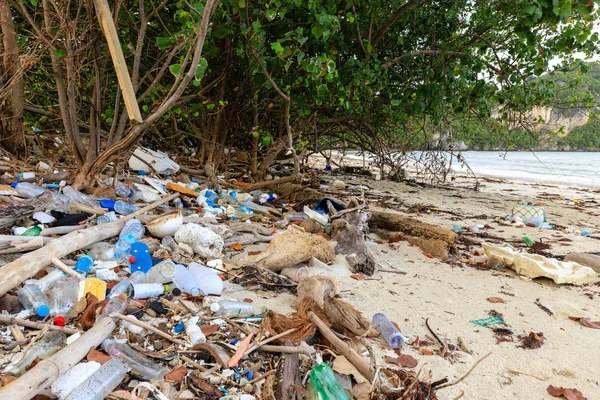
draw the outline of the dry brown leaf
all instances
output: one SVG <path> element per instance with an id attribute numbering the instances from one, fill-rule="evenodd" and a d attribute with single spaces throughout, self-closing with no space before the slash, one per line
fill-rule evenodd
<path id="1" fill-rule="evenodd" d="M 218 331 L 218 325 L 201 325 L 200 328 L 202 332 L 205 336 L 209 336 L 209 335 L 213 334 Z"/>
<path id="2" fill-rule="evenodd" d="M 568 388 L 556 387 L 549 385 L 547 389 L 548 394 L 554 397 L 563 397 L 569 400 L 588 400 L 579 390 L 572 388 Z"/>
<path id="3" fill-rule="evenodd" d="M 415 358 L 411 356 L 406 354 L 403 354 L 396 358 L 388 356 L 386 356 L 386 362 L 395 364 L 401 367 L 408 368 L 412 368 L 416 367 L 418 363 L 416 359 Z"/>
<path id="4" fill-rule="evenodd" d="M 182 381 L 186 374 L 187 374 L 188 370 L 185 366 L 181 366 L 165 375 L 165 380 L 171 382 L 178 382 Z"/>
<path id="5" fill-rule="evenodd" d="M 230 245 L 229 244 L 229 249 L 236 251 L 243 251 L 244 249 L 243 245 L 241 243 L 237 242 L 238 243 L 234 243 Z"/>
<path id="6" fill-rule="evenodd" d="M 492 303 L 506 303 L 506 302 L 503 298 L 499 297 L 488 297 L 487 300 Z"/>
<path id="7" fill-rule="evenodd" d="M 98 300 L 93 294 L 89 293 L 86 296 L 87 306 L 81 316 L 77 319 L 75 324 L 83 330 L 87 330 L 93 327 L 95 323 L 96 317 L 96 304 Z"/>
<path id="8" fill-rule="evenodd" d="M 426 355 L 429 356 L 433 355 L 433 351 L 431 349 L 425 348 L 421 348 L 420 351 L 422 355 Z"/>
<path id="9" fill-rule="evenodd" d="M 435 257 L 431 254 L 426 252 L 423 252 L 423 255 L 426 256 L 426 257 L 431 259 Z"/>
<path id="10" fill-rule="evenodd" d="M 348 361 L 344 356 L 339 356 L 335 358 L 332 368 L 334 371 L 344 375 L 352 375 L 358 384 L 368 382 L 366 378 L 357 370 L 355 366 Z"/>
<path id="11" fill-rule="evenodd" d="M 589 328 L 596 329 L 600 329 L 600 321 L 592 321 L 590 320 L 592 319 L 579 317 L 569 316 L 569 319 L 576 321 L 578 321 L 583 325 Z"/>
<path id="12" fill-rule="evenodd" d="M 367 382 L 363 382 L 365 383 L 359 383 L 353 386 L 352 390 L 352 394 L 355 400 L 370 400 L 371 384 Z"/>
<path id="13" fill-rule="evenodd" d="M 108 355 L 104 353 L 98 351 L 93 348 L 92 347 L 85 358 L 89 361 L 95 361 L 101 364 L 103 364 L 111 360 L 112 358 Z"/>
<path id="14" fill-rule="evenodd" d="M 18 378 L 12 375 L 5 375 L 0 378 L 0 387 L 6 386 L 8 384 L 16 380 Z"/>
<path id="15" fill-rule="evenodd" d="M 353 274 L 349 276 L 354 279 L 359 281 L 364 279 L 364 276 L 361 274 Z"/>

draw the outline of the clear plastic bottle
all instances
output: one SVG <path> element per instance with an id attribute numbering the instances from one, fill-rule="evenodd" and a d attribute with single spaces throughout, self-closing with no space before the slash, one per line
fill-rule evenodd
<path id="1" fill-rule="evenodd" d="M 206 338 L 197 323 L 200 317 L 196 316 L 191 318 L 184 323 L 185 327 L 185 331 L 192 345 L 200 344 L 206 342 Z"/>
<path id="2" fill-rule="evenodd" d="M 383 313 L 378 313 L 373 316 L 373 323 L 386 341 L 389 345 L 391 347 L 395 349 L 402 347 L 405 343 L 406 339 L 393 324 Z"/>
<path id="3" fill-rule="evenodd" d="M 212 270 L 193 261 L 188 267 L 188 269 L 194 276 L 199 285 L 200 289 L 204 295 L 220 295 L 223 290 L 223 282 L 220 277 Z"/>
<path id="4" fill-rule="evenodd" d="M 159 283 L 137 283 L 132 285 L 132 299 L 144 299 L 152 297 L 156 297 L 160 296 L 165 293 L 166 287 Z M 141 272 L 140 270 L 136 272 Z"/>
<path id="5" fill-rule="evenodd" d="M 141 271 L 136 271 L 127 279 L 124 280 L 115 285 L 111 290 L 108 297 L 112 298 L 113 297 L 121 294 L 125 294 L 129 297 L 133 292 L 133 284 L 142 283 L 145 281 L 145 274 Z"/>
<path id="6" fill-rule="evenodd" d="M 127 308 L 128 304 L 128 296 L 124 293 L 122 293 L 117 296 L 112 297 L 102 310 L 101 315 L 105 316 L 109 316 L 113 313 L 118 313 L 123 314 Z"/>
<path id="7" fill-rule="evenodd" d="M 189 293 L 193 296 L 197 296 L 201 294 L 201 291 L 194 275 L 187 269 L 183 265 L 177 264 L 176 267 L 176 274 L 173 278 L 173 282 L 181 291 Z"/>
<path id="8" fill-rule="evenodd" d="M 350 399 L 336 379 L 332 369 L 325 363 L 321 363 L 314 366 L 309 375 L 311 382 L 319 394 L 319 399 L 324 400 L 348 400 Z"/>
<path id="9" fill-rule="evenodd" d="M 120 200 L 119 200 L 115 202 L 114 208 L 115 212 L 121 215 L 127 215 L 132 213 L 138 210 L 139 208 L 127 202 Z"/>
<path id="10" fill-rule="evenodd" d="M 87 254 L 91 256 L 94 260 L 101 261 L 115 261 L 114 249 L 114 245 L 107 242 L 99 242 L 90 246 L 88 250 L 87 249 Z"/>
<path id="11" fill-rule="evenodd" d="M 46 293 L 49 289 L 56 281 L 65 276 L 63 271 L 55 269 L 49 273 L 45 276 L 37 280 L 28 281 L 28 283 L 33 284 L 39 287 L 42 293 Z"/>
<path id="12" fill-rule="evenodd" d="M 24 373 L 27 367 L 38 357 L 42 359 L 48 358 L 60 349 L 67 339 L 64 333 L 57 331 L 48 331 L 26 351 L 21 359 L 17 363 L 9 365 L 6 370 L 7 374 L 18 376 Z"/>
<path id="13" fill-rule="evenodd" d="M 99 207 L 99 202 L 95 200 L 91 197 L 77 190 L 70 186 L 65 186 L 63 189 L 63 194 L 67 196 L 70 200 L 76 203 L 83 204 L 92 207 Z"/>
<path id="14" fill-rule="evenodd" d="M 66 316 L 73 308 L 78 300 L 79 286 L 79 282 L 75 277 L 65 276 L 57 281 L 51 288 L 48 295 L 50 311 L 50 315 L 54 316 L 53 323 L 58 326 L 64 326 L 66 321 Z"/>
<path id="15" fill-rule="evenodd" d="M 40 287 L 34 284 L 27 284 L 17 292 L 19 300 L 25 309 L 31 310 L 35 312 L 39 317 L 44 317 L 48 315 L 50 311 L 48 304 L 48 299 L 46 295 L 41 291 Z"/>
<path id="16" fill-rule="evenodd" d="M 51 210 L 62 212 L 69 212 L 69 204 L 71 199 L 63 194 L 55 192 L 50 192 L 52 200 L 47 208 Z"/>
<path id="17" fill-rule="evenodd" d="M 112 359 L 104 364 L 90 376 L 72 391 L 63 400 L 103 400 L 122 382 L 130 368 L 127 363 L 119 359 Z"/>
<path id="18" fill-rule="evenodd" d="M 254 308 L 252 304 L 245 302 L 223 300 L 217 303 L 213 303 L 210 307 L 211 311 L 219 315 L 230 316 L 249 316 L 254 315 Z"/>
<path id="19" fill-rule="evenodd" d="M 158 283 L 165 284 L 173 281 L 174 276 L 175 277 L 177 270 L 176 264 L 170 260 L 165 260 L 155 265 L 147 271 L 145 281 L 148 283 Z"/>
<path id="20" fill-rule="evenodd" d="M 79 257 L 73 270 L 83 275 L 88 276 L 89 271 L 93 265 L 94 262 L 92 257 L 90 255 L 86 255 Z"/>
<path id="21" fill-rule="evenodd" d="M 114 359 L 119 359 L 127 363 L 130 368 L 145 378 L 151 381 L 161 380 L 169 371 L 169 369 L 158 364 L 138 353 L 126 344 L 117 342 L 110 339 L 105 339 L 102 344 L 102 349 Z"/>
<path id="22" fill-rule="evenodd" d="M 279 274 L 287 277 L 295 282 L 299 282 L 304 279 L 310 276 L 311 272 L 310 268 L 306 266 L 294 267 L 287 267 L 282 270 Z"/>
<path id="23" fill-rule="evenodd" d="M 39 186 L 32 183 L 26 182 L 13 182 L 10 186 L 16 190 L 20 197 L 27 198 L 31 198 L 38 197 L 45 193 L 47 189 Z"/>
<path id="24" fill-rule="evenodd" d="M 131 219 L 125 223 L 125 225 L 121 232 L 120 231 L 119 237 L 122 238 L 128 235 L 132 236 L 137 242 L 142 239 L 145 231 L 144 227 L 140 221 L 136 219 Z"/>
<path id="25" fill-rule="evenodd" d="M 118 218 L 113 210 L 104 214 L 97 217 L 96 222 L 98 225 L 113 222 L 118 220 Z"/>
<path id="26" fill-rule="evenodd" d="M 117 182 L 115 187 L 116 191 L 116 195 L 119 197 L 126 198 L 133 198 L 134 194 L 135 194 L 134 190 L 120 182 Z"/>

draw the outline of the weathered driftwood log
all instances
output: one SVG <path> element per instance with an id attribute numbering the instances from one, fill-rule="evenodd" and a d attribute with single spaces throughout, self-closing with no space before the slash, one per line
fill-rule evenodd
<path id="1" fill-rule="evenodd" d="M 294 400 L 300 397 L 296 387 L 301 385 L 300 373 L 299 368 L 300 366 L 299 353 L 289 353 L 285 355 L 285 359 L 283 365 L 282 377 L 281 377 L 276 399 Z M 292 343 L 288 340 L 283 343 L 287 346 L 291 346 Z"/>
<path id="2" fill-rule="evenodd" d="M 371 276 L 374 272 L 376 263 L 372 252 L 366 243 L 368 228 L 368 223 L 371 213 L 365 212 L 361 206 L 354 211 L 343 214 L 332 222 L 332 239 L 338 242 L 335 249 L 336 253 L 345 255 L 350 267 L 353 272 L 365 274 Z"/>
<path id="3" fill-rule="evenodd" d="M 28 236 L 0 235 L 0 254 L 24 253 L 29 251 L 38 249 L 44 246 L 45 244 L 50 242 L 51 238 L 46 238 L 39 236 L 36 237 Z"/>

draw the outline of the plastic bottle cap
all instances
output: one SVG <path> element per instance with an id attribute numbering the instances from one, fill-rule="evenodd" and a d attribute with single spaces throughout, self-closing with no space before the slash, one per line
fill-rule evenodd
<path id="1" fill-rule="evenodd" d="M 64 326 L 66 321 L 64 317 L 59 315 L 60 316 L 56 316 L 53 320 L 54 325 L 62 327 L 63 326 Z"/>
<path id="2" fill-rule="evenodd" d="M 183 293 L 182 292 L 179 288 L 175 288 L 170 292 L 175 296 L 179 296 Z"/>
<path id="3" fill-rule="evenodd" d="M 50 310 L 48 306 L 47 305 L 43 305 L 39 307 L 38 307 L 36 311 L 36 314 L 41 317 L 46 317 L 50 312 Z"/>
<path id="4" fill-rule="evenodd" d="M 12 182 L 10 185 L 12 189 L 16 188 L 16 187 L 18 183 L 19 182 Z"/>
<path id="5" fill-rule="evenodd" d="M 135 263 L 136 261 L 136 257 L 134 256 L 130 256 L 128 260 L 131 263 Z"/>
<path id="6" fill-rule="evenodd" d="M 218 303 L 214 303 L 210 305 L 210 308 L 212 312 L 216 312 L 220 310 L 221 309 L 221 305 Z"/>

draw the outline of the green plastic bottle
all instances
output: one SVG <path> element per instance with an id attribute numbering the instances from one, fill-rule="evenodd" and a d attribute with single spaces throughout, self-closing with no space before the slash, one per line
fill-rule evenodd
<path id="1" fill-rule="evenodd" d="M 350 400 L 341 386 L 336 379 L 333 370 L 325 363 L 321 363 L 314 366 L 310 373 L 310 380 L 311 382 L 318 392 L 320 400 Z"/>
<path id="2" fill-rule="evenodd" d="M 532 241 L 528 236 L 525 236 L 523 239 L 526 245 L 531 247 L 532 246 L 534 245 L 533 239 Z"/>
<path id="3" fill-rule="evenodd" d="M 39 236 L 42 230 L 42 228 L 36 225 L 26 230 L 21 236 Z"/>

